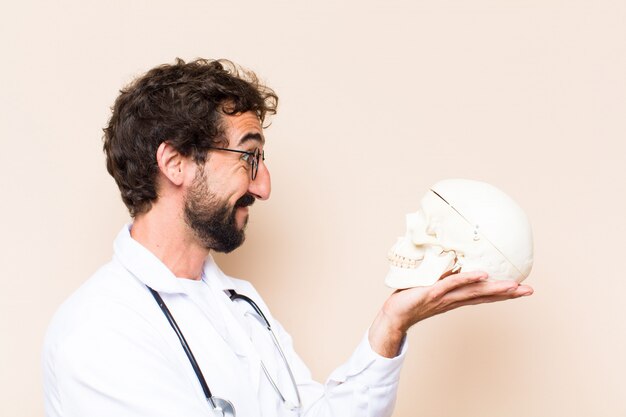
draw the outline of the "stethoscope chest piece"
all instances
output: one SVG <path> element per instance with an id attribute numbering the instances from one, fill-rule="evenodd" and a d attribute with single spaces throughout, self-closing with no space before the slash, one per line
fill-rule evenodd
<path id="1" fill-rule="evenodd" d="M 235 410 L 233 404 L 229 401 L 218 397 L 211 397 L 213 409 L 216 415 L 220 417 L 236 417 Z"/>

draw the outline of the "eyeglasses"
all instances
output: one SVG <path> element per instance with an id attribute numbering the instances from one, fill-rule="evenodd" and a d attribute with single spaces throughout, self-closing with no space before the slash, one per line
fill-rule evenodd
<path id="1" fill-rule="evenodd" d="M 264 155 L 264 151 L 260 151 L 258 148 L 253 151 L 245 151 L 234 149 L 218 147 L 209 147 L 209 149 L 226 151 L 239 153 L 242 154 L 241 159 L 249 165 L 251 169 L 251 179 L 255 180 L 258 172 L 259 164 L 259 158 L 264 161 L 265 159 Z"/>

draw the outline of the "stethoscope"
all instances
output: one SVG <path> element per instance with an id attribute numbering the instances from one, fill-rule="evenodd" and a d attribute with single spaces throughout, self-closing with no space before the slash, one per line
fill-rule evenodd
<path id="1" fill-rule="evenodd" d="M 200 368 L 183 334 L 159 293 L 148 286 L 147 286 L 172 328 L 176 333 L 202 388 L 206 399 L 209 404 L 218 415 L 225 417 L 236 417 L 234 405 L 229 401 L 212 395 Z M 288 372 L 296 397 L 297 402 L 295 404 L 287 400 L 278 387 L 276 383 L 270 375 L 263 362 L 261 360 L 261 367 L 270 383 L 280 398 L 285 407 L 291 411 L 295 411 L 299 413 L 301 406 L 300 394 L 291 369 L 282 349 L 273 331 L 269 322 L 257 304 L 250 298 L 244 295 L 236 293 L 234 290 L 228 290 L 229 296 L 233 302 L 238 299 L 244 301 L 249 304 L 263 321 L 270 334 L 273 341 L 278 350 Z"/>

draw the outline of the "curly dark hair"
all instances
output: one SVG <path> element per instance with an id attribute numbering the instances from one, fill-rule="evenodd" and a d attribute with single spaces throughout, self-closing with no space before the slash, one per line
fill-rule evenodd
<path id="1" fill-rule="evenodd" d="M 156 152 L 161 143 L 166 141 L 184 156 L 190 156 L 198 163 L 205 163 L 209 146 L 227 146 L 221 115 L 254 111 L 263 124 L 266 114 L 276 114 L 278 98 L 272 89 L 260 83 L 256 75 L 227 60 L 214 60 L 198 59 L 187 63 L 178 57 L 174 64 L 166 64 L 154 68 L 122 89 L 112 108 L 112 115 L 104 132 L 104 148 L 107 169 L 118 185 L 122 198 L 132 217 L 148 211 L 158 196 L 156 182 L 158 170 Z"/>

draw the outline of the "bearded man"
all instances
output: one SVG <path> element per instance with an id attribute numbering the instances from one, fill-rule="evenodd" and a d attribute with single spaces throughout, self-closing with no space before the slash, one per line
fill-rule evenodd
<path id="1" fill-rule="evenodd" d="M 269 199 L 271 188 L 270 174 L 264 162 L 264 122 L 266 115 L 276 113 L 277 94 L 259 82 L 255 75 L 227 61 L 200 60 L 187 63 L 181 60 L 152 69 L 122 90 L 114 105 L 104 139 L 108 172 L 114 177 L 133 221 L 123 227 L 114 243 L 114 256 L 62 305 L 49 327 L 43 355 L 45 406 L 47 417 L 232 416 L 390 416 L 395 402 L 400 370 L 407 348 L 404 335 L 411 326 L 428 317 L 464 305 L 504 300 L 532 294 L 532 288 L 511 282 L 490 282 L 484 273 L 461 273 L 444 277 L 433 286 L 397 291 L 388 298 L 349 360 L 330 374 L 325 384 L 316 382 L 293 348 L 292 341 L 249 282 L 226 276 L 212 260 L 211 251 L 230 252 L 242 244 L 250 206 L 257 200 Z"/>

